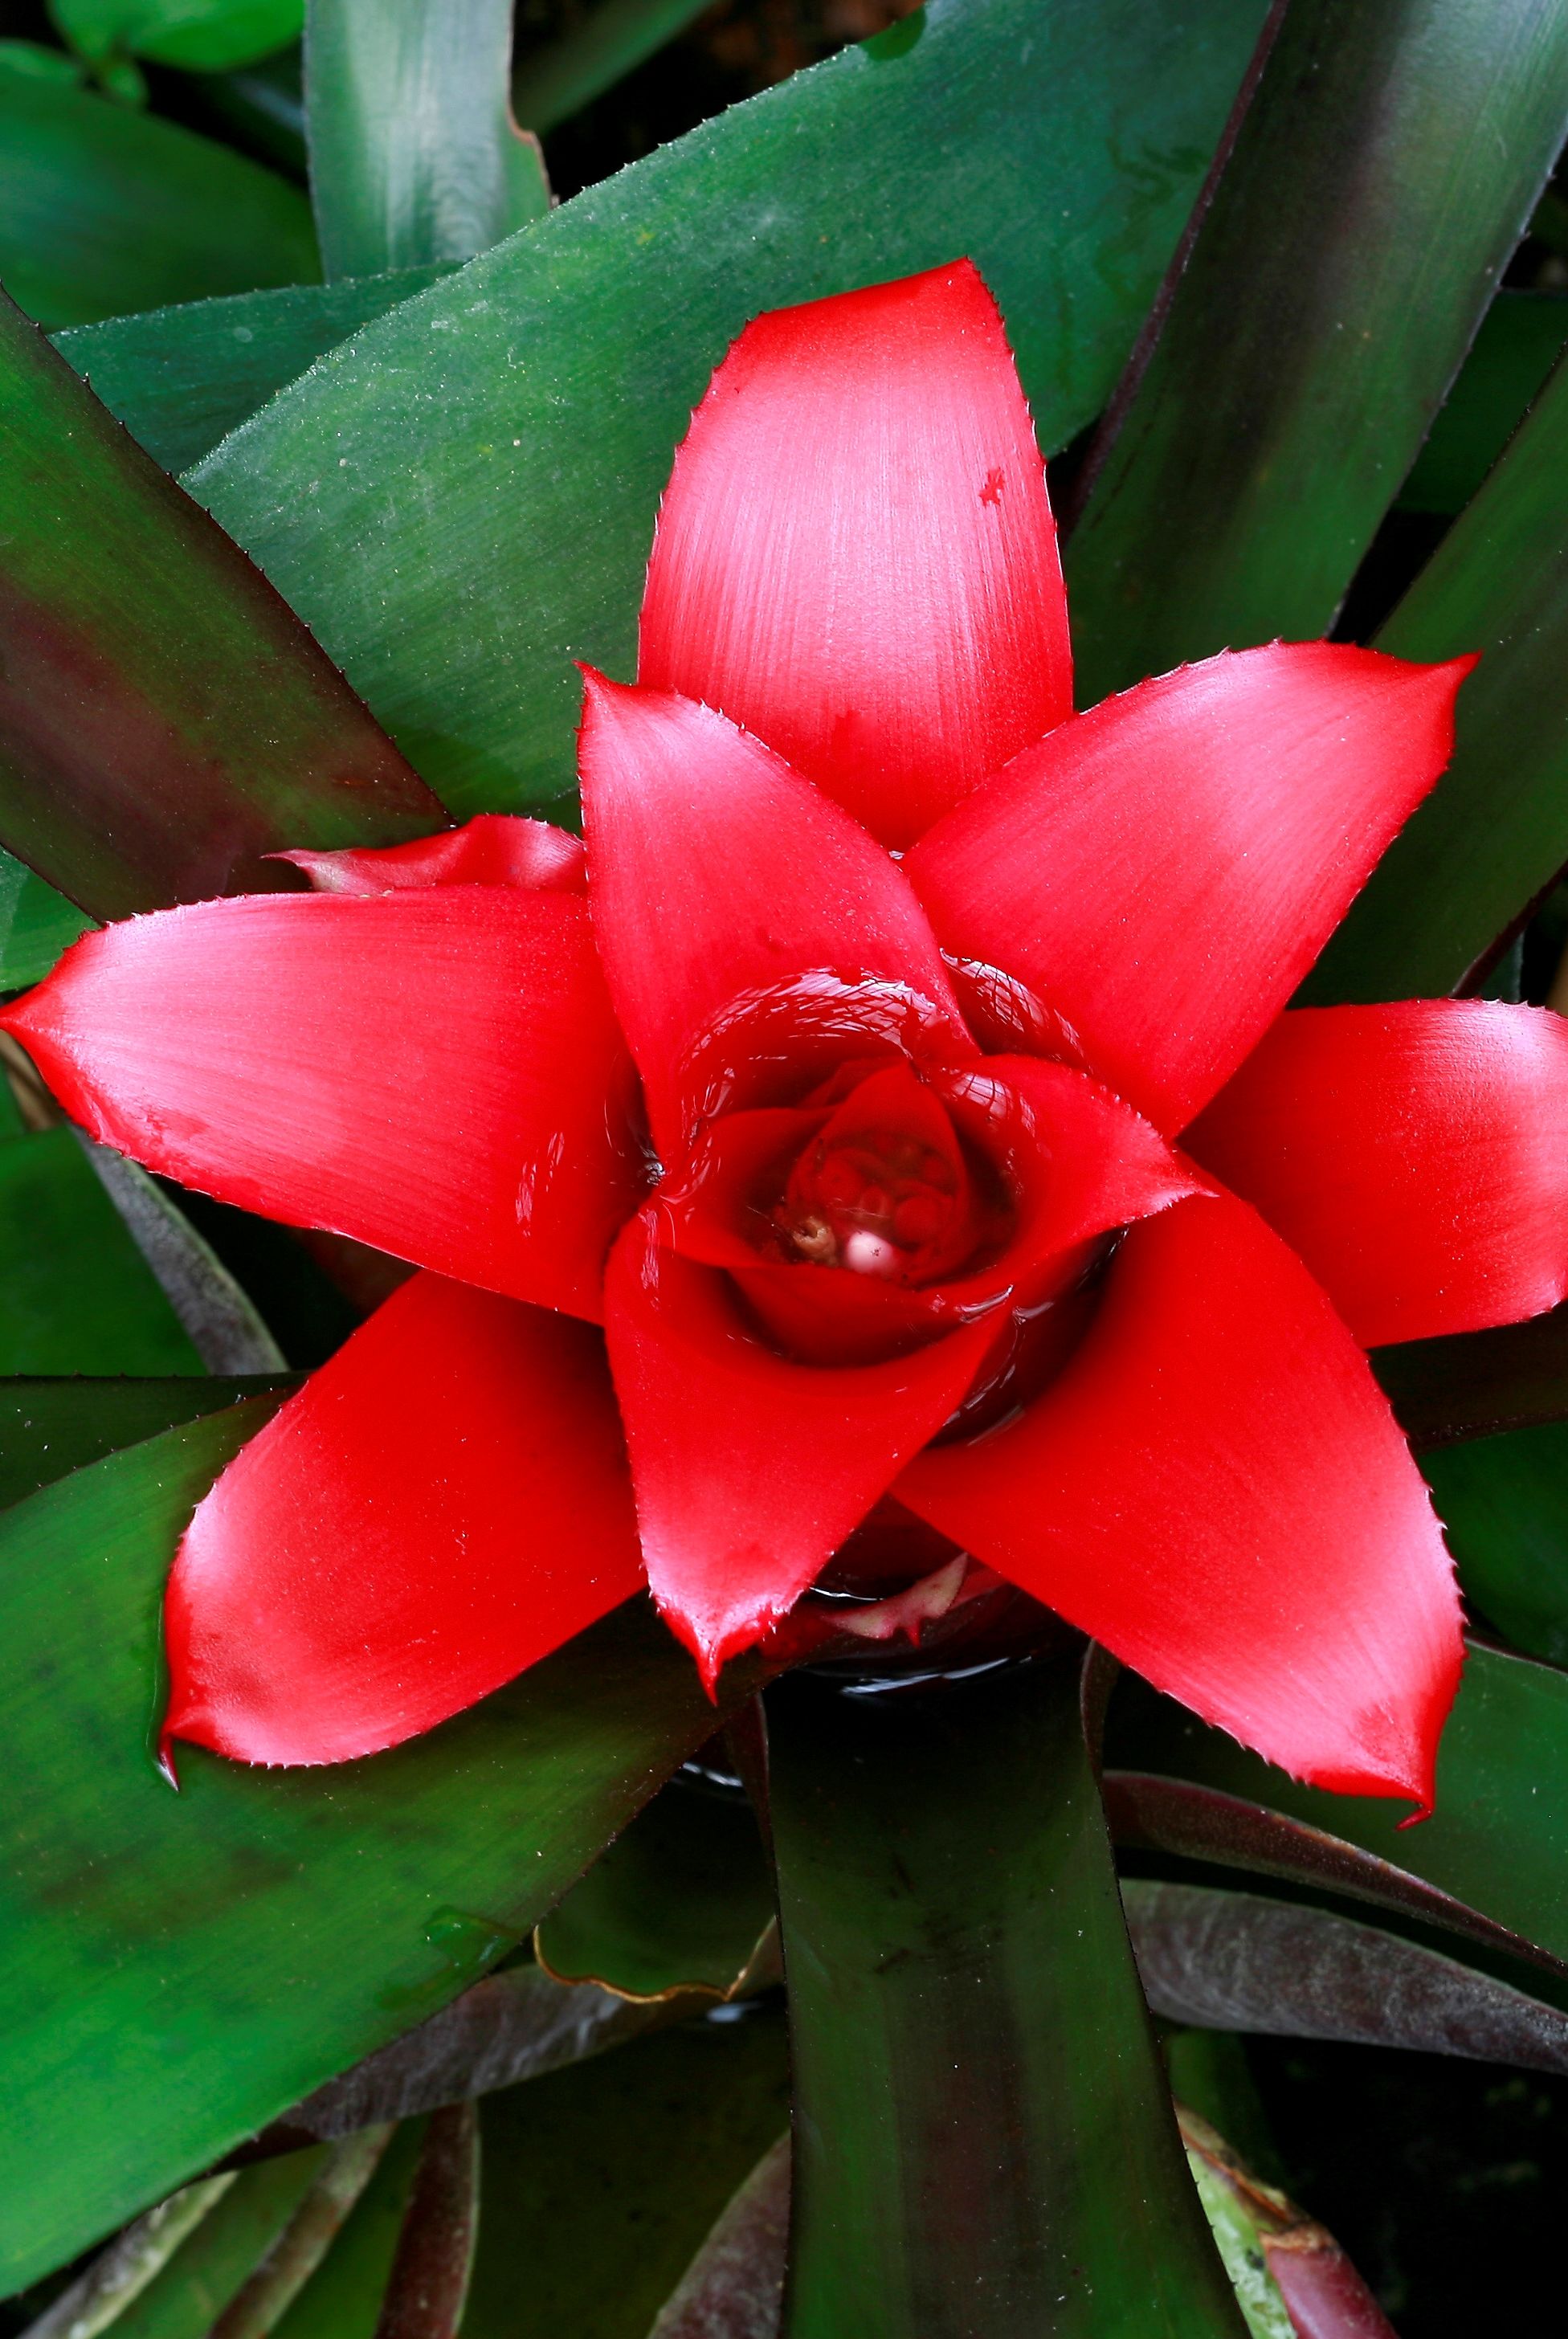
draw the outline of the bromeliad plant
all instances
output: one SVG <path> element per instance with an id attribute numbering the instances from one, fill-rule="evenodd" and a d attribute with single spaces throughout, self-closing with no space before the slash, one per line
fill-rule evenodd
<path id="1" fill-rule="evenodd" d="M 644 353 L 680 349 L 689 423 L 631 424 L 604 458 L 537 639 L 498 655 L 481 624 L 439 619 L 425 567 L 483 600 L 508 498 L 557 508 L 544 433 L 512 428 L 524 299 L 578 331 L 552 254 L 611 253 L 605 315 L 637 315 L 626 251 L 658 249 L 660 157 L 645 228 L 567 208 L 539 224 L 497 88 L 507 12 L 474 4 L 458 36 L 407 0 L 407 67 L 350 0 L 312 8 L 306 47 L 321 240 L 359 275 L 248 322 L 202 305 L 84 329 L 149 447 L 202 454 L 195 395 L 170 405 L 170 354 L 263 347 L 256 404 L 360 320 L 384 320 L 249 419 L 232 380 L 202 410 L 242 425 L 189 478 L 394 724 L 450 814 L 211 523 L 19 321 L 5 344 L 16 458 L 0 696 L 0 830 L 103 926 L 9 962 L 0 1030 L 34 1123 L 64 1110 L 167 1288 L 202 1327 L 203 1361 L 253 1369 L 187 1403 L 173 1383 L 16 1385 L 16 2068 L 7 2075 L 52 2137 L 90 2129 L 79 2178 L 58 2147 L 7 2180 L 19 2205 L 5 2244 L 15 2285 L 247 2143 L 228 2239 L 226 2172 L 133 2229 L 54 2315 L 102 2327 L 180 2247 L 234 2270 L 222 2306 L 239 2333 L 456 2332 L 520 2325 L 510 2284 L 536 2266 L 542 2140 L 626 2124 L 589 2076 L 557 2072 L 485 2116 L 491 2176 L 471 2302 L 478 2162 L 473 2114 L 441 2112 L 417 2152 L 384 2126 L 585 2054 L 703 2002 L 747 2021 L 670 2034 L 688 2061 L 723 2035 L 732 2149 L 590 2310 L 592 2231 L 548 2313 L 634 2339 L 779 2119 L 775 1910 L 794 2111 L 793 2175 L 775 2154 L 740 2195 L 658 2327 L 889 2339 L 1372 2330 L 1379 2313 L 1345 2259 L 1184 2119 L 1194 2192 L 1135 1978 L 1104 1809 L 1136 1865 L 1124 1908 L 1152 2002 L 1190 2026 L 1322 2032 L 1540 2061 L 1568 1985 L 1555 1799 L 1535 1793 L 1568 1768 L 1568 1594 L 1473 1565 L 1482 1605 L 1526 1653 L 1472 1649 L 1423 1444 L 1568 1416 L 1568 1021 L 1476 950 L 1527 913 L 1536 952 L 1561 942 L 1555 907 L 1530 908 L 1564 852 L 1562 672 L 1520 672 L 1568 627 L 1554 385 L 1376 646 L 1322 637 L 1568 125 L 1568 9 L 1523 5 L 1516 50 L 1433 0 L 1391 20 L 1359 0 L 1274 9 L 1140 356 L 1081 458 L 1072 595 L 1087 612 L 1084 712 L 1040 438 L 1053 449 L 1105 401 L 1071 404 L 1082 315 L 1042 325 L 989 163 L 932 250 L 899 226 L 899 172 L 929 153 L 955 63 L 990 120 L 1019 67 L 1011 0 L 952 0 L 683 153 L 738 201 L 802 90 L 860 91 L 890 174 L 873 257 L 755 266 L 682 343 L 653 259 Z M 273 1357 L 246 1298 L 193 1236 L 172 1189 L 125 1166 L 415 1269 L 301 1385 L 254 1377 Z M 1391 380 L 1363 386 L 1370 422 L 1344 448 L 1287 334 L 1238 347 L 1224 375 L 1236 288 L 1278 243 L 1277 172 L 1304 222 L 1344 180 L 1337 265 Z M 1446 340 L 1383 329 L 1363 207 L 1378 174 L 1443 217 L 1476 218 L 1456 239 Z M 585 646 L 577 765 L 583 834 L 535 815 L 552 792 L 518 777 Z M 640 590 L 636 681 L 571 600 L 616 552 Z M 1354 527 L 1268 516 L 1293 459 L 1363 480 Z M 1090 77 L 1049 76 L 1086 155 L 1141 217 Z M 1380 974 L 1418 878 L 1438 903 L 1423 983 Z M 1202 16 L 1228 99 L 1259 11 L 1219 5 Z M 1206 478 L 1222 567 L 1168 518 Z M 1499 143 L 1438 137 L 1456 74 Z M 347 2238 L 324 2255 L 365 2187 L 396 2261 Z M 1146 23 L 1132 64 L 1149 103 L 1171 67 Z M 1102 5 L 1077 12 L 1095 54 L 1135 38 Z M 1494 850 L 1499 735 L 1514 760 L 1506 851 Z M 1288 1878 L 1295 1901 L 1222 1888 L 1223 1870 Z M 398 444 L 408 397 L 439 419 L 410 458 Z M 34 898 L 33 935 L 83 921 Z"/>
<path id="2" fill-rule="evenodd" d="M 1459 1677 L 1459 1607 L 1431 1500 L 1356 1344 L 1473 1330 L 1540 1312 L 1568 1291 L 1568 1024 L 1547 1009 L 1467 1001 L 1282 1012 L 1352 897 L 1447 761 L 1463 660 L 1425 668 L 1349 646 L 1302 643 L 1221 655 L 1073 716 L 1066 609 L 1041 462 L 994 305 L 963 264 L 759 320 L 720 367 L 678 458 L 653 544 L 636 686 L 588 673 L 580 757 L 586 844 L 547 824 L 492 816 L 419 844 L 292 855 L 321 890 L 182 907 L 89 935 L 2 1018 L 78 1124 L 134 1160 L 228 1201 L 365 1240 L 423 1268 L 246 1448 L 197 1509 L 169 1583 L 166 1736 L 256 1763 L 340 1762 L 383 1749 L 459 1712 L 646 1585 L 713 1691 L 725 1661 L 780 1635 L 800 1647 L 813 1585 L 888 1594 L 851 1621 L 864 1637 L 912 1630 L 1007 1579 L 1300 1778 L 1431 1804 L 1437 1736 Z"/>

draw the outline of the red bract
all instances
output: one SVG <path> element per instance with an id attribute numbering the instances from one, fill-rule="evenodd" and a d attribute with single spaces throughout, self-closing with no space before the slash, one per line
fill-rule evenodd
<path id="1" fill-rule="evenodd" d="M 759 320 L 722 365 L 678 457 L 651 559 L 636 686 L 588 675 L 581 761 L 587 856 L 543 824 L 488 819 L 415 847 L 295 858 L 321 890 L 183 907 L 90 935 L 3 1021 L 89 1130 L 147 1165 L 255 1210 L 358 1237 L 424 1267 L 248 1446 L 194 1514 L 169 1587 L 170 1733 L 252 1762 L 331 1762 L 388 1746 L 478 1699 L 647 1582 L 706 1676 L 777 1628 L 838 1554 L 893 1595 L 860 1629 L 915 1625 L 973 1587 L 1009 1578 L 1272 1759 L 1327 1785 L 1430 1800 L 1436 1739 L 1459 1673 L 1458 1604 L 1437 1521 L 1358 1344 L 1511 1321 L 1568 1291 L 1568 1026 L 1535 1010 L 1444 1002 L 1293 1013 L 1286 1002 L 1382 852 L 1444 767 L 1464 661 L 1430 669 L 1321 642 L 1225 655 L 1072 715 L 1063 597 L 1043 473 L 999 319 L 974 269 L 963 264 Z M 811 1645 L 799 1612 L 779 1645 Z"/>

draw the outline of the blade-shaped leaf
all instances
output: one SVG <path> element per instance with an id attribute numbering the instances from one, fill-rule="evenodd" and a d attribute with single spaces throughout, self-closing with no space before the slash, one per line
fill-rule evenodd
<path id="1" fill-rule="evenodd" d="M 74 329 L 54 336 L 55 345 L 111 412 L 168 473 L 175 474 L 194 463 L 276 392 L 359 328 L 437 281 L 443 267 L 409 269 L 325 285 L 300 285 L 166 308 Z"/>
<path id="2" fill-rule="evenodd" d="M 321 374 L 293 387 L 188 476 L 193 490 L 255 558 L 456 811 L 518 810 L 567 794 L 574 784 L 578 657 L 628 675 L 652 523 L 677 439 L 730 340 L 756 311 L 972 255 L 1002 303 L 1045 449 L 1060 447 L 1102 403 L 1188 207 L 1263 13 L 1262 0 L 938 0 L 886 42 L 848 51 L 659 150 L 359 335 Z"/>
<path id="3" fill-rule="evenodd" d="M 327 2257 L 274 2328 L 273 2339 L 373 2339 L 424 2137 L 426 2122 L 416 2118 L 400 2126 Z"/>
<path id="4" fill-rule="evenodd" d="M 441 827 L 443 810 L 382 735 L 286 607 L 198 508 L 131 441 L 19 311 L 0 306 L 0 438 L 5 466 L 5 526 L 0 555 L 0 832 L 8 846 L 94 916 L 115 916 L 246 886 L 279 884 L 278 866 L 257 857 L 282 845 L 390 842 Z"/>
<path id="5" fill-rule="evenodd" d="M 478 2112 L 467 2101 L 435 2112 L 427 2125 L 376 2330 L 376 2339 L 455 2339 L 463 2317 L 473 2265 L 479 2205 L 480 2131 Z"/>
<path id="6" fill-rule="evenodd" d="M 109 2326 L 115 2339 L 206 2339 L 216 2319 L 280 2238 L 328 2164 L 332 2147 L 316 2147 L 242 2172 L 154 2278 Z"/>
<path id="7" fill-rule="evenodd" d="M 177 301 L 319 279 L 321 269 L 309 208 L 298 188 L 266 168 L 184 128 L 75 87 L 0 68 L 0 155 L 4 156 L 5 199 L 0 209 L 0 281 L 29 314 L 51 330 Z"/>
<path id="8" fill-rule="evenodd" d="M 784 2137 L 767 2152 L 728 2203 L 654 2324 L 647 2339 L 774 2339 L 780 2326 L 786 2258 L 791 2172 L 789 2138 Z"/>
<path id="9" fill-rule="evenodd" d="M 154 2279 L 196 2226 L 235 2184 L 237 2172 L 231 2171 L 202 2178 L 155 2206 L 129 2226 L 51 2301 L 44 2312 L 28 2325 L 23 2339 L 94 2339 L 118 2318 L 135 2297 Z"/>
<path id="10" fill-rule="evenodd" d="M 549 190 L 537 141 L 518 133 L 508 108 L 513 0 L 309 0 L 306 31 L 306 105 L 312 196 L 327 276 L 340 278 L 468 259 L 549 211 Z"/>
<path id="11" fill-rule="evenodd" d="M 1294 0 L 1158 341 L 1099 473 L 1067 559 L 1081 704 L 1218 649 L 1323 634 L 1449 385 L 1558 151 L 1568 118 L 1568 7 L 1560 0 Z"/>
<path id="12" fill-rule="evenodd" d="M 468 1714 L 394 1753 L 326 1771 L 257 1772 L 191 1752 L 176 1797 L 155 1772 L 150 1741 L 159 1704 L 157 1608 L 172 1548 L 195 1502 L 266 1410 L 251 1404 L 113 1456 L 16 1505 L 0 1520 L 0 1571 L 9 1673 L 2 1925 L 7 1949 L 0 2075 L 8 2110 L 0 2153 L 0 2282 L 20 2286 L 228 2149 L 328 2077 L 450 1999 L 537 1920 L 673 1768 L 709 1734 L 715 1720 L 689 1661 L 642 1603 L 635 1603 Z"/>
<path id="13" fill-rule="evenodd" d="M 1568 1906 L 1560 1881 L 1568 1850 L 1568 1673 L 1483 1644 L 1469 1645 L 1462 1687 L 1439 1746 L 1435 1813 L 1417 1827 L 1401 1829 L 1395 1809 L 1374 1799 L 1336 1795 L 1299 1784 L 1127 1675 L 1112 1702 L 1106 1758 L 1116 1769 L 1159 1772 L 1280 1813 L 1345 1844 L 1362 1848 L 1538 1948 L 1555 1962 L 1568 1961 Z"/>
<path id="14" fill-rule="evenodd" d="M 1376 2300 L 1333 2235 L 1276 2189 L 1260 2182 L 1208 2123 L 1178 2105 L 1180 2132 L 1196 2184 L 1253 2339 L 1397 2339 Z"/>
<path id="15" fill-rule="evenodd" d="M 50 0 L 51 13 L 59 29 L 82 54 L 96 61 L 119 53 L 202 73 L 235 68 L 258 60 L 299 37 L 303 23 L 303 0 Z"/>
<path id="16" fill-rule="evenodd" d="M 535 1945 L 542 1964 L 566 1982 L 597 1981 L 633 1997 L 647 1999 L 695 1988 L 725 1998 L 734 1992 L 774 1912 L 772 1874 L 750 1806 L 738 1795 L 733 1800 L 677 1777 L 638 1817 L 538 1928 Z"/>
<path id="17" fill-rule="evenodd" d="M 1424 1456 L 1422 1464 L 1467 1594 L 1486 1619 L 1524 1651 L 1560 1665 L 1568 1663 L 1568 1423 L 1557 1422 L 1439 1449 Z"/>
<path id="18" fill-rule="evenodd" d="M 242 1400 L 277 1391 L 280 1400 L 299 1380 L 248 1376 L 212 1377 L 192 1373 L 175 1377 L 9 1377 L 0 1378 L 0 1508 L 10 1505 L 77 1469 L 185 1422 L 226 1410 Z"/>
<path id="19" fill-rule="evenodd" d="M 789 2085 L 784 2021 L 776 2007 L 760 2006 L 736 2019 L 693 2023 L 629 2045 L 623 2051 L 487 2098 L 481 2107 L 484 2164 L 478 2250 L 462 2339 L 641 2339 L 728 2197 L 789 2121 Z"/>
<path id="20" fill-rule="evenodd" d="M 285 2226 L 212 2325 L 205 2339 L 265 2339 L 324 2259 L 373 2175 L 392 2135 L 390 2127 L 381 2127 L 359 2133 L 332 2147 Z"/>
<path id="21" fill-rule="evenodd" d="M 520 63 L 513 76 L 512 104 L 518 120 L 541 134 L 568 118 L 657 51 L 702 12 L 708 0 L 597 0 L 585 18 L 554 40 L 533 50 Z"/>
<path id="22" fill-rule="evenodd" d="M 1484 654 L 1458 699 L 1455 756 L 1442 780 L 1391 848 L 1311 975 L 1301 995 L 1315 1003 L 1436 994 L 1455 988 L 1568 860 L 1568 367 L 1560 365 L 1511 446 L 1384 627 L 1377 646 L 1418 661 L 1444 657 L 1450 644 Z"/>
<path id="23" fill-rule="evenodd" d="M 1126 2327 L 1158 2334 L 1238 2333 L 1237 2311 L 1187 2175 L 1123 1926 L 1105 1828 L 1079 1719 L 1078 1665 L 1070 1653 L 934 1684 L 856 1694 L 802 1675 L 768 1694 L 771 1801 L 791 2022 L 795 2106 L 794 2236 L 784 2333 L 818 2339 L 876 2330 L 881 2339 L 971 2328 L 977 2268 L 984 2268 L 988 2328 L 1067 2336 Z"/>
<path id="24" fill-rule="evenodd" d="M 1415 1941 L 1319 1908 L 1213 1888 L 1129 1879 L 1122 1883 L 1123 1903 L 1144 1989 L 1154 2010 L 1170 2020 L 1233 2031 L 1339 2039 L 1568 2073 L 1568 2013 Z"/>
<path id="25" fill-rule="evenodd" d="M 1521 1324 L 1395 1346 L 1373 1352 L 1376 1373 L 1407 1436 L 1418 1450 L 1568 1416 L 1568 1305 Z"/>
<path id="26" fill-rule="evenodd" d="M 438 2013 L 291 2107 L 259 2141 L 287 2149 L 307 2138 L 338 2137 L 385 2118 L 404 2118 L 561 2069 L 650 2030 L 705 2009 L 700 1997 L 632 2000 L 589 1984 L 565 1986 L 538 1967 L 523 1964 L 486 1978 Z"/>
<path id="27" fill-rule="evenodd" d="M 1568 339 L 1568 299 L 1557 292 L 1510 290 L 1500 291 L 1483 321 L 1474 341 L 1398 498 L 1399 509 L 1453 516 L 1460 512 L 1476 492 L 1545 383 Z"/>
<path id="28" fill-rule="evenodd" d="M 19 990 L 41 980 L 51 969 L 62 952 L 93 923 L 87 916 L 14 857 L 0 851 L 0 990 Z"/>
<path id="29" fill-rule="evenodd" d="M 0 1146 L 0 1374 L 200 1374 L 202 1357 L 92 1169 L 73 1130 L 62 1127 L 10 1139 Z"/>
<path id="30" fill-rule="evenodd" d="M 288 1362 L 252 1300 L 173 1199 L 135 1162 L 74 1132 L 93 1171 L 208 1371 L 249 1375 L 285 1373 Z"/>

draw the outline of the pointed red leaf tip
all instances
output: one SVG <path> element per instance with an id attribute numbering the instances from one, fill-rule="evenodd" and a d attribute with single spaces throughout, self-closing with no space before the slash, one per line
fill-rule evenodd
<path id="1" fill-rule="evenodd" d="M 1310 643 L 1228 653 L 1141 685 L 1064 725 L 1021 755 L 924 836 L 903 864 L 945 949 L 1020 977 L 1071 1022 L 1098 1075 L 1168 1131 L 1179 1129 L 1213 1096 L 1282 1009 L 1396 832 L 1438 778 L 1452 752 L 1454 697 L 1474 658 L 1425 667 L 1353 646 Z"/>
<path id="2" fill-rule="evenodd" d="M 97 1138 L 150 1169 L 261 1214 L 343 1233 L 392 1254 L 518 1298 L 597 1318 L 606 1251 L 642 1191 L 629 1130 L 634 1081 L 598 967 L 584 901 L 471 884 L 354 898 L 280 893 L 214 901 L 123 922 L 83 938 L 44 984 L 0 1013 L 68 1111 Z"/>
<path id="3" fill-rule="evenodd" d="M 642 1575 L 623 1446 L 599 1336 L 579 1324 L 426 1274 L 398 1291 L 242 1452 L 198 1507 L 177 1555 L 164 1605 L 172 1692 L 163 1733 L 251 1763 L 307 1764 L 340 1762 L 395 1745 L 458 1713 L 554 1650 L 641 1588 Z"/>
<path id="4" fill-rule="evenodd" d="M 632 1465 L 644 1560 L 656 1601 L 674 1631 L 693 1652 L 710 1693 L 726 1659 L 759 1640 L 783 1617 L 885 1491 L 901 1466 L 932 1436 L 963 1396 L 993 1336 L 984 1320 L 892 1362 L 833 1369 L 794 1364 L 758 1339 L 743 1317 L 722 1271 L 684 1259 L 660 1243 L 652 1210 L 627 1227 L 613 1252 L 606 1287 L 606 1339 Z"/>
<path id="5" fill-rule="evenodd" d="M 997 307 L 973 264 L 965 259 L 931 272 L 764 315 L 746 328 L 719 368 L 679 452 L 659 518 L 642 613 L 639 680 L 714 705 L 759 735 L 892 846 L 902 847 L 991 773 L 1072 711 L 1067 610 L 1041 459 Z"/>
<path id="6" fill-rule="evenodd" d="M 667 1160 L 684 1150 L 695 1130 L 684 1076 L 695 1044 L 742 995 L 822 969 L 906 985 L 937 1008 L 959 1052 L 973 1053 L 926 917 L 896 863 L 851 816 L 727 718 L 676 694 L 618 685 L 587 668 L 580 761 L 594 933 L 618 1016 L 643 1078 L 655 1139 Z"/>
<path id="7" fill-rule="evenodd" d="M 1163 1690 L 1296 1775 L 1334 1791 L 1404 1796 L 1431 1806 L 1437 1739 L 1457 1685 L 1462 1651 L 1454 1574 L 1425 1488 L 1362 1355 L 1301 1263 L 1246 1204 L 1226 1198 L 1188 1200 L 1132 1229 L 1115 1257 L 1096 1318 L 1063 1373 L 1016 1422 L 976 1441 L 923 1452 L 895 1485 L 898 1498 L 975 1555 L 1056 1610 Z"/>
<path id="8" fill-rule="evenodd" d="M 1543 1008 L 1445 999 L 1292 1012 L 1282 1016 L 1188 1134 L 1192 1150 L 1228 1184 L 1252 1202 L 1306 1261 L 1363 1345 L 1408 1340 L 1515 1322 L 1557 1306 L 1568 1294 L 1568 1020 Z"/>
<path id="9" fill-rule="evenodd" d="M 302 869 L 317 892 L 363 894 L 409 887 L 464 884 L 503 885 L 535 891 L 581 893 L 586 887 L 586 864 L 581 840 L 551 824 L 520 816 L 480 814 L 459 828 L 385 848 L 350 848 L 330 852 L 294 850 L 271 855 Z"/>

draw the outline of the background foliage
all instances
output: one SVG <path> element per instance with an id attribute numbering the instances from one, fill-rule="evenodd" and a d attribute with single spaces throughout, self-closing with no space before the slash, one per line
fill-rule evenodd
<path id="1" fill-rule="evenodd" d="M 309 113 L 295 0 L 10 0 L 0 10 L 0 278 L 23 311 L 0 332 L 5 666 L 0 688 L 0 989 L 35 982 L 90 921 L 262 882 L 272 845 L 393 841 L 479 810 L 570 813 L 576 656 L 626 672 L 651 518 L 683 420 L 732 335 L 757 310 L 973 253 L 1001 299 L 1062 511 L 1087 698 L 1219 646 L 1330 631 L 1426 659 L 1484 646 L 1453 765 L 1307 982 L 1318 1002 L 1457 991 L 1547 1001 L 1568 931 L 1568 186 L 1553 176 L 1568 120 L 1568 8 L 1543 0 L 463 0 L 421 47 L 417 10 L 312 4 Z M 69 2283 L 99 2282 L 98 2330 L 353 2339 L 415 2275 L 455 2313 L 476 2199 L 479 2235 L 463 2332 L 642 2339 L 707 2232 L 785 2125 L 790 2088 L 766 1852 L 738 1783 L 748 1765 L 651 1619 L 629 1611 L 429 1741 L 340 1772 L 255 1777 L 194 1757 L 175 1806 L 148 1757 L 159 1587 L 181 1523 L 222 1462 L 399 1279 L 396 1263 L 170 1189 L 81 1146 L 14 1056 L 0 1088 L 0 1571 L 8 1658 L 5 1958 L 0 2330 L 25 2330 Z M 1338 2236 L 1406 2339 L 1545 2326 L 1568 2156 L 1568 1327 L 1558 1319 L 1376 1360 L 1431 1478 L 1480 1636 L 1443 1756 L 1438 1818 L 1399 1836 L 1382 1807 L 1304 1791 L 1132 1684 L 1110 1699 L 1105 1791 L 1137 1953 L 1178 2095 Z M 1008 2014 L 1043 2058 L 1040 2102 L 1080 2102 L 1085 2247 L 1137 2156 L 1091 2117 L 1117 2072 L 1141 2102 L 1132 1969 L 1100 2036 L 1051 2014 L 1063 1982 L 992 1877 L 941 1863 L 908 1949 L 911 2028 L 940 2040 L 950 1930 L 984 1920 L 1010 1949 Z M 1060 1711 L 986 1708 L 986 1724 L 1060 1791 L 1012 1811 L 1002 1883 L 1048 1857 L 1080 1876 L 1097 1970 L 1125 1958 L 1092 1785 Z M 886 1884 L 839 1852 L 822 1771 L 847 1720 L 775 1702 L 785 1915 L 843 1944 Z M 1213 2327 L 1178 2162 L 1139 2177 L 1173 2272 L 1169 2329 Z M 880 2020 L 842 1946 L 794 2085 L 832 2104 L 833 2026 Z M 148 2278 L 112 2295 L 95 2245 L 173 2193 L 117 2249 Z M 871 1780 L 860 1823 L 892 1841 L 873 1781 L 887 1747 L 836 1750 Z M 803 2279 L 854 2322 L 841 2275 L 808 2249 Z M 853 2156 L 865 2107 L 835 2103 L 829 2140 Z M 926 1798 L 962 1831 L 962 1762 Z M 375 778 L 349 797 L 331 775 L 350 752 Z M 146 743 L 106 779 L 107 738 Z"/>

